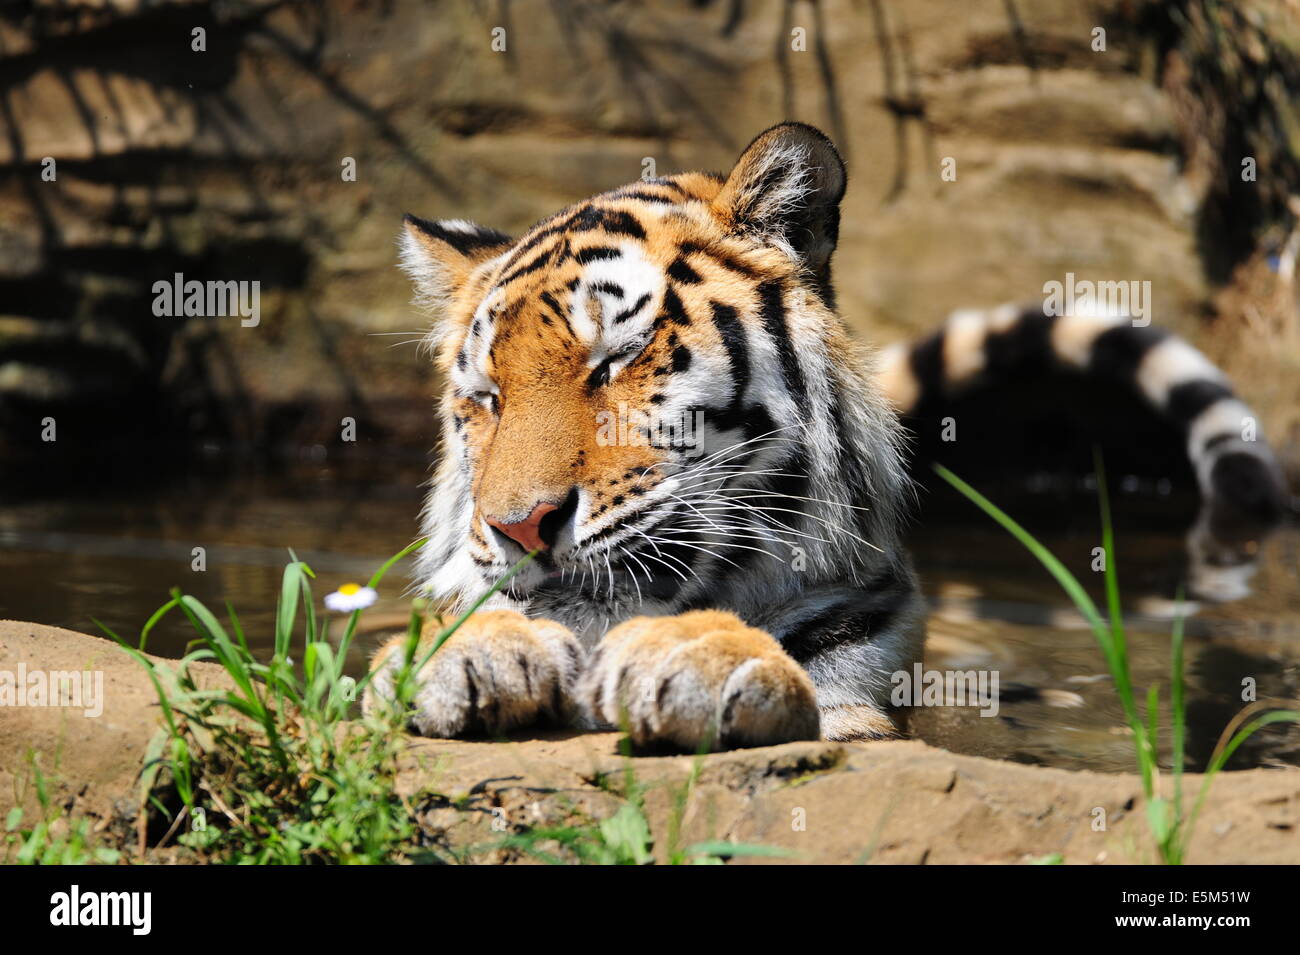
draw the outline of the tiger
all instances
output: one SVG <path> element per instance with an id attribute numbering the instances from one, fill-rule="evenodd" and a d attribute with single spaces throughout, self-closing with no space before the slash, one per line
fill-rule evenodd
<path id="1" fill-rule="evenodd" d="M 399 258 L 433 324 L 427 338 L 441 382 L 441 448 L 424 510 L 415 576 L 422 593 L 459 614 L 478 607 L 431 656 L 437 626 L 425 627 L 409 717 L 410 731 L 432 737 L 494 737 L 536 725 L 623 730 L 636 748 L 705 751 L 807 740 L 877 740 L 906 734 L 907 710 L 891 703 L 892 675 L 921 661 L 927 609 L 901 531 L 915 500 L 904 419 L 929 399 L 1028 365 L 1052 366 L 1125 383 L 1181 437 L 1206 500 L 1274 501 L 1280 492 L 1279 470 L 1266 442 L 1242 440 L 1240 423 L 1251 414 L 1219 369 L 1183 339 L 1105 312 L 1058 316 L 1011 306 L 958 314 L 926 341 L 878 351 L 852 337 L 838 311 L 830 272 L 848 175 L 832 141 L 812 126 L 786 121 L 756 136 L 727 175 L 693 172 L 638 180 L 561 210 L 515 238 L 468 221 L 404 217 Z M 411 641 L 398 635 L 382 645 L 374 657 L 362 707 L 367 714 L 390 702 Z"/>

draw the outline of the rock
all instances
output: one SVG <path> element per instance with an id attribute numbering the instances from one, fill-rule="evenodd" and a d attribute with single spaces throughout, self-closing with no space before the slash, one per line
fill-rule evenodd
<path id="1" fill-rule="evenodd" d="M 681 820 L 679 844 L 724 840 L 782 848 L 800 863 L 1025 863 L 1059 851 L 1067 863 L 1155 862 L 1136 777 L 1050 769 L 958 755 L 912 741 L 851 744 L 808 742 L 702 756 Z M 0 709 L 0 818 L 15 802 L 35 809 L 25 769 L 29 748 L 51 774 L 54 801 L 74 814 L 90 814 L 115 831 L 132 832 L 136 777 L 145 745 L 158 723 L 154 691 L 140 667 L 108 641 L 38 624 L 0 621 L 0 671 L 92 668 L 103 673 L 106 705 L 99 719 L 49 707 Z M 628 762 L 619 753 L 619 734 L 526 733 L 504 742 L 411 739 L 403 757 L 398 790 L 411 797 L 427 839 L 459 849 L 498 841 L 505 832 L 587 818 L 602 818 L 616 810 Z M 1300 862 L 1300 768 L 1221 773 L 1212 788 L 1188 856 L 1192 863 L 1259 864 Z M 634 757 L 631 764 L 662 859 L 677 798 L 694 772 L 695 756 Z M 222 672 L 211 664 L 198 664 L 201 679 L 219 681 Z M 1092 830 L 1098 807 L 1105 811 L 1106 831 Z M 1194 795 L 1201 777 L 1189 774 L 1184 789 Z M 501 851 L 497 861 L 529 861 Z M 772 861 L 738 856 L 734 862 Z"/>
<path id="2" fill-rule="evenodd" d="M 84 707 L 0 706 L 0 819 L 15 805 L 23 807 L 27 819 L 40 815 L 29 753 L 50 785 L 51 802 L 71 816 L 89 815 L 106 824 L 132 820 L 136 810 L 136 784 L 146 746 L 160 723 L 157 696 L 143 668 L 110 641 L 50 626 L 0 619 L 0 673 L 17 674 L 20 668 L 44 673 L 89 671 L 102 675 L 102 714 L 87 717 Z M 215 665 L 199 663 L 195 672 L 217 685 L 225 672 Z"/>

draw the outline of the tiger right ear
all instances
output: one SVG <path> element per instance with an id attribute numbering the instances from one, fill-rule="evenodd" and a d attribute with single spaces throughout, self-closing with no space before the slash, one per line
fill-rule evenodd
<path id="1" fill-rule="evenodd" d="M 736 230 L 758 235 L 783 249 L 816 275 L 825 274 L 838 238 L 839 204 L 846 187 L 845 166 L 831 141 L 817 129 L 802 123 L 786 122 L 773 127 L 759 135 L 741 155 L 713 203 L 714 210 Z"/>
<path id="2" fill-rule="evenodd" d="M 441 303 L 466 281 L 475 267 L 511 248 L 513 241 L 506 234 L 463 220 L 428 221 L 408 214 L 404 216 L 404 229 L 399 238 L 401 266 L 411 278 L 416 289 L 417 300 L 426 305 Z"/>

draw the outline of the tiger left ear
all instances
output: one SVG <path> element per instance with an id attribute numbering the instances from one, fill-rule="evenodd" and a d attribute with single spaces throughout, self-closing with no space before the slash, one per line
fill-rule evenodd
<path id="1" fill-rule="evenodd" d="M 734 230 L 758 235 L 778 245 L 816 275 L 828 277 L 829 260 L 838 239 L 839 204 L 846 187 L 845 165 L 831 141 L 817 129 L 801 123 L 788 122 L 772 127 L 758 136 L 743 152 L 712 205 L 714 209 Z"/>
<path id="2" fill-rule="evenodd" d="M 418 300 L 426 304 L 436 304 L 442 302 L 462 286 L 476 266 L 510 249 L 513 242 L 506 234 L 463 220 L 426 220 L 407 214 L 404 218 L 404 228 L 399 240 L 401 264 L 415 285 Z"/>

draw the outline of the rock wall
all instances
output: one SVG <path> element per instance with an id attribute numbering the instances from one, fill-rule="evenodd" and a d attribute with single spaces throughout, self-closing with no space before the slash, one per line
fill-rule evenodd
<path id="1" fill-rule="evenodd" d="M 0 10 L 0 444 L 36 448 L 43 414 L 63 412 L 77 436 L 232 440 L 242 446 L 337 439 L 341 415 L 356 417 L 362 440 L 425 449 L 433 440 L 430 375 L 412 343 L 422 326 L 393 258 L 400 213 L 467 217 L 512 231 L 583 195 L 637 178 L 645 169 L 726 168 L 753 134 L 784 117 L 817 123 L 841 143 L 852 171 L 836 272 L 844 314 L 881 342 L 916 333 L 956 307 L 1030 298 L 1070 270 L 1083 277 L 1151 280 L 1158 319 L 1194 335 L 1223 252 L 1203 227 L 1218 172 L 1197 151 L 1195 89 L 1180 101 L 1167 67 L 1180 48 L 1169 14 L 1142 0 L 970 0 L 779 2 L 418 2 L 414 0 L 157 0 L 25 0 Z M 156 317 L 152 284 L 180 272 L 188 279 L 261 282 L 261 320 Z M 1290 4 L 1246 3 L 1268 36 Z M 1294 168 L 1263 156 L 1258 176 L 1274 184 Z M 955 159 L 956 181 L 940 177 L 947 158 Z M 1095 28 L 1106 30 L 1104 51 L 1093 50 Z"/>

